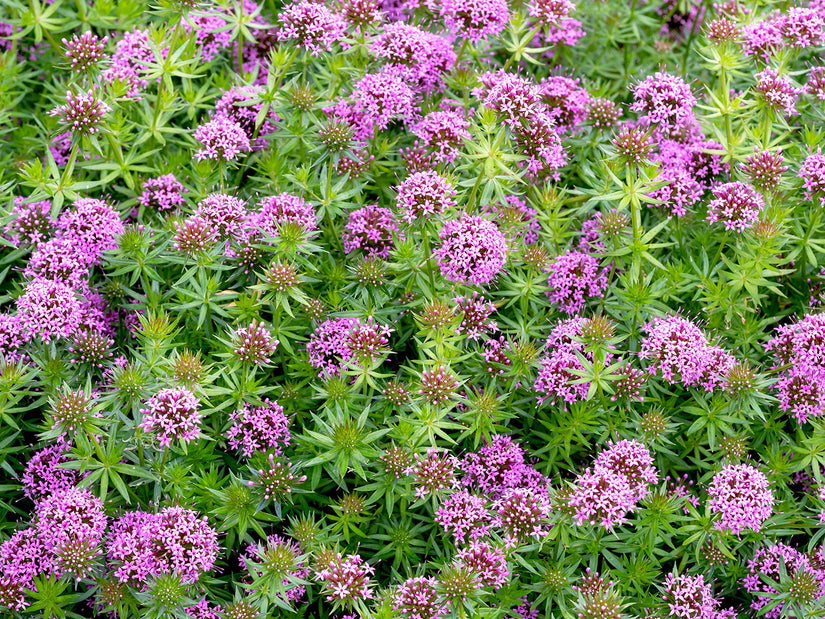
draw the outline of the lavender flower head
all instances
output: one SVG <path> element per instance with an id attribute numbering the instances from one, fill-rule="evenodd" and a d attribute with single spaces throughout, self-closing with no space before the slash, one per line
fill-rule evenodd
<path id="1" fill-rule="evenodd" d="M 407 223 L 412 223 L 420 218 L 443 213 L 456 205 L 455 197 L 456 192 L 452 182 L 435 172 L 430 170 L 412 173 L 399 185 L 395 187 L 397 194 L 396 199 L 398 208 Z"/>
<path id="2" fill-rule="evenodd" d="M 819 147 L 816 153 L 812 153 L 807 156 L 799 170 L 799 174 L 803 179 L 805 190 L 805 199 L 812 201 L 819 197 L 820 205 L 825 207 L 825 155 L 823 155 Z"/>
<path id="3" fill-rule="evenodd" d="M 394 216 L 390 210 L 376 205 L 368 205 L 349 213 L 342 235 L 345 253 L 350 253 L 359 249 L 365 252 L 367 256 L 387 258 L 394 245 L 394 236 L 403 241 L 405 237 L 404 233 L 399 230 Z"/>
<path id="4" fill-rule="evenodd" d="M 34 454 L 27 463 L 21 478 L 24 496 L 36 503 L 54 493 L 64 492 L 74 487 L 80 479 L 78 471 L 59 467 L 58 465 L 69 462 L 69 446 L 65 439 L 61 437 L 54 442 L 45 446 Z"/>
<path id="5" fill-rule="evenodd" d="M 259 207 L 258 216 L 255 221 L 259 224 L 262 230 L 271 236 L 278 236 L 278 228 L 290 224 L 295 224 L 300 226 L 307 232 L 317 229 L 316 213 L 315 209 L 311 204 L 300 197 L 289 193 L 282 193 L 274 196 L 267 197 L 261 200 Z"/>
<path id="6" fill-rule="evenodd" d="M 57 237 L 76 242 L 89 264 L 99 264 L 101 252 L 118 248 L 118 237 L 124 233 L 124 226 L 119 213 L 103 200 L 88 198 L 80 198 L 74 202 L 72 209 L 63 212 L 57 220 Z"/>
<path id="7" fill-rule="evenodd" d="M 234 449 L 240 449 L 247 459 L 259 451 L 269 451 L 276 456 L 282 454 L 282 448 L 290 443 L 289 419 L 284 412 L 282 407 L 275 401 L 265 400 L 262 406 L 251 406 L 245 403 L 241 407 L 230 414 L 229 418 L 231 425 L 227 433 L 229 445 Z"/>
<path id="8" fill-rule="evenodd" d="M 721 222 L 727 230 L 733 230 L 740 233 L 746 229 L 750 228 L 758 221 L 760 213 L 764 206 L 764 202 L 760 195 L 750 186 L 741 182 L 734 182 L 721 185 L 713 190 L 714 199 L 708 204 L 708 211 L 707 220 L 711 223 Z"/>
<path id="9" fill-rule="evenodd" d="M 569 0 L 531 0 L 528 6 L 528 15 L 536 20 L 538 24 L 552 28 L 558 28 L 561 23 L 567 15 L 575 9 L 575 5 Z"/>
<path id="10" fill-rule="evenodd" d="M 721 603 L 718 599 L 714 597 L 711 584 L 706 582 L 703 575 L 699 574 L 692 576 L 685 574 L 678 575 L 671 573 L 666 576 L 663 599 L 668 608 L 668 616 L 677 619 L 723 619 L 719 611 Z"/>
<path id="11" fill-rule="evenodd" d="M 753 466 L 747 464 L 727 465 L 714 476 L 708 491 L 710 511 L 720 514 L 716 526 L 717 530 L 738 535 L 747 528 L 758 532 L 766 520 L 772 515 L 774 499 L 769 482 L 765 475 Z"/>
<path id="12" fill-rule="evenodd" d="M 820 601 L 825 594 L 825 571 L 821 563 L 822 550 L 817 551 L 819 556 L 806 554 L 787 544 L 780 542 L 758 548 L 748 563 L 748 572 L 741 582 L 747 592 L 751 594 L 751 608 L 755 614 L 771 619 L 777 619 L 785 614 L 786 609 L 812 605 Z M 773 600 L 782 600 L 779 604 L 763 611 Z"/>
<path id="13" fill-rule="evenodd" d="M 73 334 L 78 327 L 82 318 L 81 313 L 80 303 L 74 290 L 61 282 L 40 278 L 29 282 L 25 287 L 23 294 L 17 300 L 17 309 L 24 328 L 34 336 L 39 336 L 44 343 L 48 343 L 53 339 L 64 338 Z"/>
<path id="14" fill-rule="evenodd" d="M 351 605 L 356 602 L 375 597 L 371 588 L 370 576 L 374 573 L 374 568 L 363 561 L 359 555 L 345 555 L 337 554 L 317 571 L 314 579 L 323 583 L 324 587 L 323 593 L 328 601 L 334 601 L 346 605 Z"/>
<path id="15" fill-rule="evenodd" d="M 457 485 L 456 472 L 458 465 L 458 460 L 445 450 L 431 447 L 427 451 L 425 455 L 414 454 L 414 463 L 408 468 L 407 473 L 414 476 L 415 496 L 420 499 L 424 499 L 434 494 L 453 488 Z"/>
<path id="16" fill-rule="evenodd" d="M 797 114 L 795 106 L 799 90 L 793 86 L 787 76 L 781 75 L 771 68 L 767 68 L 755 76 L 757 81 L 755 89 L 762 101 L 770 108 L 786 116 L 791 116 Z"/>
<path id="17" fill-rule="evenodd" d="M 552 303 L 558 304 L 561 310 L 568 314 L 578 314 L 584 309 L 587 299 L 603 297 L 607 285 L 607 275 L 608 271 L 606 267 L 600 267 L 600 258 L 591 254 L 575 250 L 570 250 L 564 254 L 558 255 L 547 269 L 548 275 L 547 284 L 550 290 L 546 293 Z"/>
<path id="18" fill-rule="evenodd" d="M 183 388 L 161 389 L 145 403 L 147 408 L 140 410 L 143 418 L 141 426 L 145 431 L 156 436 L 160 445 L 167 448 L 174 439 L 187 443 L 198 438 L 200 434 L 200 425 L 201 417 L 199 411 L 200 400 L 190 390 Z"/>
<path id="19" fill-rule="evenodd" d="M 499 330 L 495 320 L 489 320 L 490 316 L 496 311 L 496 306 L 484 297 L 473 291 L 472 297 L 457 297 L 453 299 L 457 304 L 457 309 L 462 315 L 462 320 L 456 331 L 457 336 L 463 334 L 470 339 L 477 340 L 488 334 Z"/>
<path id="20" fill-rule="evenodd" d="M 691 90 L 690 86 L 677 76 L 663 72 L 658 72 L 648 77 L 634 88 L 634 101 L 629 109 L 643 114 L 648 122 L 661 125 L 666 129 L 677 129 L 693 119 L 693 108 L 696 103 L 696 99 Z"/>
<path id="21" fill-rule="evenodd" d="M 450 281 L 458 283 L 468 283 L 481 286 L 488 284 L 494 280 L 503 268 L 506 262 L 508 246 L 505 235 L 499 230 L 495 223 L 479 216 L 466 215 L 461 218 L 446 221 L 439 235 L 442 241 L 441 246 L 433 252 L 433 257 L 437 260 L 443 277 Z"/>
<path id="22" fill-rule="evenodd" d="M 62 39 L 64 50 L 64 54 L 69 61 L 72 70 L 80 72 L 88 70 L 98 63 L 103 58 L 105 46 L 109 37 L 104 37 L 101 39 L 90 31 L 86 31 L 79 36 L 75 33 L 70 40 Z"/>
<path id="23" fill-rule="evenodd" d="M 437 6 L 439 15 L 449 31 L 457 36 L 466 38 L 472 42 L 477 42 L 492 36 L 500 34 L 508 24 L 510 16 L 507 0 L 442 0 Z"/>
<path id="24" fill-rule="evenodd" d="M 446 532 L 452 534 L 458 541 L 471 540 L 486 537 L 491 521 L 491 515 L 486 507 L 486 501 L 483 497 L 473 494 L 466 490 L 460 490 L 449 495 L 436 510 L 435 521 L 444 528 Z"/>
<path id="25" fill-rule="evenodd" d="M 451 163 L 457 158 L 463 145 L 464 140 L 469 138 L 469 123 L 460 112 L 449 110 L 431 112 L 415 125 L 413 132 L 432 152 L 436 163 L 444 162 Z"/>
<path id="26" fill-rule="evenodd" d="M 162 211 L 185 205 L 183 194 L 188 192 L 173 174 L 166 174 L 153 178 L 147 179 L 143 184 L 143 190 L 138 202 L 145 208 Z"/>
<path id="27" fill-rule="evenodd" d="M 436 586 L 438 581 L 434 578 L 428 578 L 419 576 L 409 578 L 399 586 L 393 595 L 393 610 L 405 619 L 443 619 L 448 614 L 448 609 L 439 598 Z"/>
<path id="28" fill-rule="evenodd" d="M 224 238 L 237 233 L 248 214 L 245 203 L 242 199 L 226 194 L 214 193 L 206 196 L 200 203 L 196 211 L 195 216 L 203 220 L 219 237 Z"/>
<path id="29" fill-rule="evenodd" d="M 279 14 L 280 27 L 278 31 L 278 38 L 283 41 L 294 40 L 295 44 L 308 50 L 314 57 L 322 51 L 330 52 L 334 44 L 344 38 L 347 27 L 347 23 L 343 16 L 333 12 L 323 4 L 309 0 L 299 0 L 285 5 Z"/>
<path id="30" fill-rule="evenodd" d="M 508 583 L 510 579 L 510 572 L 504 552 L 486 541 L 474 541 L 458 552 L 454 563 L 460 568 L 466 568 L 479 575 L 483 586 L 496 590 Z"/>
<path id="31" fill-rule="evenodd" d="M 193 137 L 202 144 L 202 148 L 195 152 L 194 158 L 200 161 L 207 159 L 218 161 L 235 161 L 240 155 L 250 152 L 252 149 L 249 138 L 241 125 L 233 120 L 224 116 L 219 115 L 206 123 L 201 125 L 195 130 Z"/>
<path id="32" fill-rule="evenodd" d="M 242 86 L 232 88 L 223 93 L 215 106 L 216 116 L 223 116 L 239 124 L 249 139 L 253 150 L 261 150 L 266 147 L 267 141 L 266 137 L 275 131 L 275 124 L 280 120 L 272 108 L 263 118 L 261 126 L 256 129 L 257 119 L 263 108 L 263 102 L 254 103 L 250 105 L 248 103 L 259 98 L 263 92 L 262 88 L 254 86 Z"/>
<path id="33" fill-rule="evenodd" d="M 47 200 L 32 202 L 23 197 L 15 197 L 12 212 L 13 218 L 5 227 L 4 236 L 17 247 L 36 246 L 47 239 L 53 230 L 54 222 L 50 216 L 51 202 Z"/>
<path id="34" fill-rule="evenodd" d="M 275 350 L 280 341 L 273 338 L 268 328 L 261 322 L 253 320 L 249 326 L 236 329 L 232 335 L 232 351 L 235 357 L 243 363 L 254 365 L 265 365 L 269 363 L 271 355 Z"/>
<path id="35" fill-rule="evenodd" d="M 510 488 L 492 505 L 495 512 L 493 524 L 503 530 L 506 539 L 511 543 L 526 543 L 532 540 L 541 540 L 548 534 L 551 526 L 548 521 L 552 513 L 552 507 L 546 491 L 536 491 L 530 488 Z"/>
<path id="36" fill-rule="evenodd" d="M 66 92 L 66 103 L 58 106 L 51 110 L 49 114 L 56 117 L 74 134 L 83 135 L 94 135 L 100 131 L 100 125 L 104 116 L 111 111 L 111 107 L 97 97 L 94 91 L 90 90 L 88 92 L 75 94 L 70 91 Z"/>

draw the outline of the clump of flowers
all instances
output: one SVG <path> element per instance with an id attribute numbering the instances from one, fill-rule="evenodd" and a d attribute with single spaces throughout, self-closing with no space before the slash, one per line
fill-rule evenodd
<path id="1" fill-rule="evenodd" d="M 200 400 L 192 391 L 182 387 L 162 389 L 146 402 L 146 408 L 141 410 L 142 420 L 141 427 L 147 432 L 155 436 L 161 446 L 168 447 L 174 439 L 187 443 L 197 439 L 200 434 L 200 428 L 201 416 L 199 412 Z"/>
<path id="2" fill-rule="evenodd" d="M 679 619 L 722 619 L 723 615 L 720 611 L 721 602 L 714 597 L 711 584 L 706 582 L 701 574 L 694 576 L 683 574 L 679 575 L 671 573 L 666 578 L 663 599 L 669 610 L 669 616 Z"/>
<path id="3" fill-rule="evenodd" d="M 257 320 L 253 320 L 248 327 L 240 327 L 232 333 L 232 354 L 243 363 L 254 365 L 265 365 L 269 363 L 271 355 L 279 344 L 278 340 L 273 338 L 271 333 L 265 325 Z"/>
<path id="4" fill-rule="evenodd" d="M 430 447 L 424 455 L 414 454 L 414 461 L 407 470 L 407 474 L 413 475 L 416 498 L 427 498 L 432 495 L 453 488 L 457 485 L 456 473 L 459 461 L 447 451 Z"/>
<path id="5" fill-rule="evenodd" d="M 290 443 L 289 419 L 284 413 L 283 407 L 275 401 L 265 400 L 262 406 L 251 406 L 246 404 L 232 412 L 229 417 L 231 424 L 227 434 L 229 444 L 232 448 L 241 450 L 244 456 L 248 458 L 258 451 L 269 451 L 276 456 L 282 454 L 282 447 Z"/>
<path id="6" fill-rule="evenodd" d="M 571 250 L 558 256 L 547 268 L 548 275 L 547 284 L 550 290 L 546 293 L 551 302 L 559 305 L 561 310 L 568 314 L 577 314 L 582 311 L 588 299 L 602 297 L 607 286 L 608 269 L 600 265 L 601 261 L 599 257 L 592 254 L 575 250 Z"/>
<path id="7" fill-rule="evenodd" d="M 252 148 L 249 138 L 241 125 L 227 117 L 219 115 L 197 128 L 193 135 L 194 139 L 201 143 L 202 147 L 195 152 L 194 156 L 199 161 L 206 159 L 217 161 L 234 161 L 242 154 L 250 152 Z"/>
<path id="8" fill-rule="evenodd" d="M 187 190 L 183 186 L 175 177 L 173 174 L 166 174 L 153 178 L 147 179 L 143 184 L 143 191 L 139 199 L 140 204 L 145 208 L 149 208 L 162 211 L 183 206 L 185 202 L 183 195 Z"/>
<path id="9" fill-rule="evenodd" d="M 449 495 L 436 512 L 435 521 L 443 527 L 446 532 L 450 533 L 459 541 L 469 540 L 485 537 L 488 532 L 491 516 L 486 506 L 486 502 L 484 498 L 464 490 L 460 490 Z"/>
<path id="10" fill-rule="evenodd" d="M 85 71 L 95 66 L 104 57 L 104 49 L 109 37 L 103 37 L 102 39 L 90 31 L 86 31 L 80 35 L 74 34 L 70 40 L 62 39 L 64 50 L 64 54 L 69 61 L 72 70 L 80 72 Z"/>
<path id="11" fill-rule="evenodd" d="M 460 219 L 453 219 L 446 221 L 439 235 L 443 243 L 432 253 L 438 262 L 443 277 L 452 282 L 469 283 L 480 286 L 492 282 L 504 267 L 506 261 L 508 248 L 505 236 L 493 222 L 479 216 L 465 216 Z"/>
<path id="12" fill-rule="evenodd" d="M 721 185 L 712 191 L 714 198 L 708 205 L 708 211 L 707 220 L 711 223 L 719 222 L 723 224 L 726 230 L 732 230 L 740 232 L 751 227 L 757 221 L 764 206 L 764 202 L 757 192 L 749 185 L 739 182 L 734 182 Z"/>
<path id="13" fill-rule="evenodd" d="M 394 244 L 394 238 L 404 241 L 405 235 L 399 229 L 392 213 L 389 209 L 380 207 L 376 205 L 368 205 L 350 213 L 342 234 L 345 252 L 349 253 L 359 249 L 363 251 L 369 256 L 387 258 Z"/>
<path id="14" fill-rule="evenodd" d="M 803 180 L 805 188 L 805 199 L 813 201 L 819 197 L 820 205 L 825 206 L 825 154 L 824 156 L 819 148 L 816 153 L 809 154 L 805 159 L 799 171 L 799 173 Z"/>
<path id="15" fill-rule="evenodd" d="M 299 0 L 287 4 L 279 16 L 280 27 L 278 37 L 282 40 L 293 40 L 295 44 L 306 49 L 313 55 L 317 55 L 323 51 L 329 52 L 334 44 L 343 38 L 347 25 L 345 19 L 340 15 L 332 11 L 322 3 L 313 2 L 309 0 Z"/>
<path id="16" fill-rule="evenodd" d="M 315 579 L 323 584 L 323 593 L 329 601 L 334 601 L 346 606 L 352 606 L 355 602 L 371 599 L 374 595 L 372 589 L 371 577 L 374 571 L 373 567 L 369 565 L 358 555 L 343 555 L 337 552 L 335 556 L 326 561 L 316 570 Z"/>
<path id="17" fill-rule="evenodd" d="M 635 441 L 624 440 L 612 445 L 598 455 L 592 467 L 578 477 L 566 502 L 578 525 L 585 523 L 611 528 L 626 522 L 628 513 L 634 510 L 638 502 L 646 497 L 650 491 L 650 486 L 658 481 L 658 474 L 649 451 L 645 446 Z"/>
<path id="18" fill-rule="evenodd" d="M 710 510 L 720 515 L 716 526 L 718 530 L 738 535 L 746 529 L 758 531 L 773 512 L 774 497 L 767 477 L 753 466 L 748 464 L 725 465 L 713 478 L 708 490 Z"/>
<path id="19" fill-rule="evenodd" d="M 745 589 L 752 595 L 750 608 L 757 612 L 762 611 L 765 617 L 776 619 L 788 608 L 810 607 L 820 601 L 825 594 L 825 571 L 820 561 L 785 543 L 780 542 L 766 545 L 756 550 L 752 559 L 748 561 L 748 572 L 741 582 Z M 761 610 L 770 604 L 772 600 L 782 600 L 778 604 L 764 611 Z"/>
<path id="20" fill-rule="evenodd" d="M 404 220 L 410 223 L 420 218 L 444 213 L 456 205 L 455 198 L 455 189 L 450 181 L 434 171 L 423 171 L 411 174 L 401 184 L 396 187 L 397 194 L 396 199 L 397 206 Z"/>
<path id="21" fill-rule="evenodd" d="M 446 615 L 447 610 L 439 600 L 436 589 L 437 579 L 429 577 L 411 577 L 399 585 L 393 596 L 393 610 L 406 619 L 439 619 Z"/>
<path id="22" fill-rule="evenodd" d="M 101 130 L 100 126 L 104 116 L 111 111 L 111 107 L 103 101 L 98 98 L 95 92 L 90 90 L 84 93 L 74 93 L 69 90 L 66 94 L 66 104 L 56 106 L 49 114 L 56 117 L 74 134 L 81 135 L 95 135 Z"/>

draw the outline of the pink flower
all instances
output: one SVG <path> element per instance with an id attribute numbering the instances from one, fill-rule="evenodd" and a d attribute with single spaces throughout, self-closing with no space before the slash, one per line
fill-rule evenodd
<path id="1" fill-rule="evenodd" d="M 149 433 L 156 436 L 161 446 L 168 447 L 174 438 L 186 443 L 199 438 L 201 417 L 199 411 L 200 400 L 190 390 L 183 388 L 166 389 L 161 390 L 146 402 L 147 409 L 141 410 L 143 420 L 140 427 Z"/>
<path id="2" fill-rule="evenodd" d="M 229 445 L 234 449 L 240 449 L 246 459 L 260 451 L 271 451 L 274 456 L 282 454 L 282 448 L 290 443 L 289 418 L 283 413 L 283 408 L 275 401 L 264 400 L 264 406 L 257 406 L 253 407 L 245 404 L 240 408 L 230 413 L 229 419 L 232 424 L 227 433 Z"/>
<path id="3" fill-rule="evenodd" d="M 768 480 L 765 475 L 749 464 L 727 465 L 714 476 L 708 491 L 710 511 L 720 514 L 716 526 L 717 530 L 732 533 L 738 535 L 747 528 L 758 532 L 773 512 L 774 497 Z"/>
<path id="4" fill-rule="evenodd" d="M 492 282 L 502 270 L 506 262 L 508 246 L 505 236 L 493 222 L 478 216 L 466 215 L 461 218 L 446 221 L 440 232 L 441 246 L 433 252 L 433 257 L 437 260 L 443 277 L 452 282 L 461 283 L 468 283 L 481 286 Z"/>

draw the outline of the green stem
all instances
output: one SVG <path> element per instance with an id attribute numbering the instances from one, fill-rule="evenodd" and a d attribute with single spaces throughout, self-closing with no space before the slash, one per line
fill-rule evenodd
<path id="1" fill-rule="evenodd" d="M 424 254 L 424 261 L 423 265 L 427 271 L 432 294 L 435 294 L 436 289 L 432 267 L 431 262 L 431 253 L 429 235 L 429 227 L 426 221 L 424 224 L 422 235 L 422 247 Z"/>
<path id="2" fill-rule="evenodd" d="M 718 249 L 711 266 L 718 264 L 721 258 L 722 254 L 727 242 L 729 235 L 729 230 L 726 230 L 721 243 Z"/>

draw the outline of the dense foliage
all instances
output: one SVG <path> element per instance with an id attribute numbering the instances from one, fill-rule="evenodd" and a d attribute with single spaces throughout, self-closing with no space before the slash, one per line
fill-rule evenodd
<path id="1" fill-rule="evenodd" d="M 825 313 L 825 153 L 825 3 L 668 0 L 377 0 L 75 0 L 5 0 L 0 7 L 0 303 L 0 609 L 15 616 L 228 619 L 268 617 L 686 619 L 825 617 Z"/>

